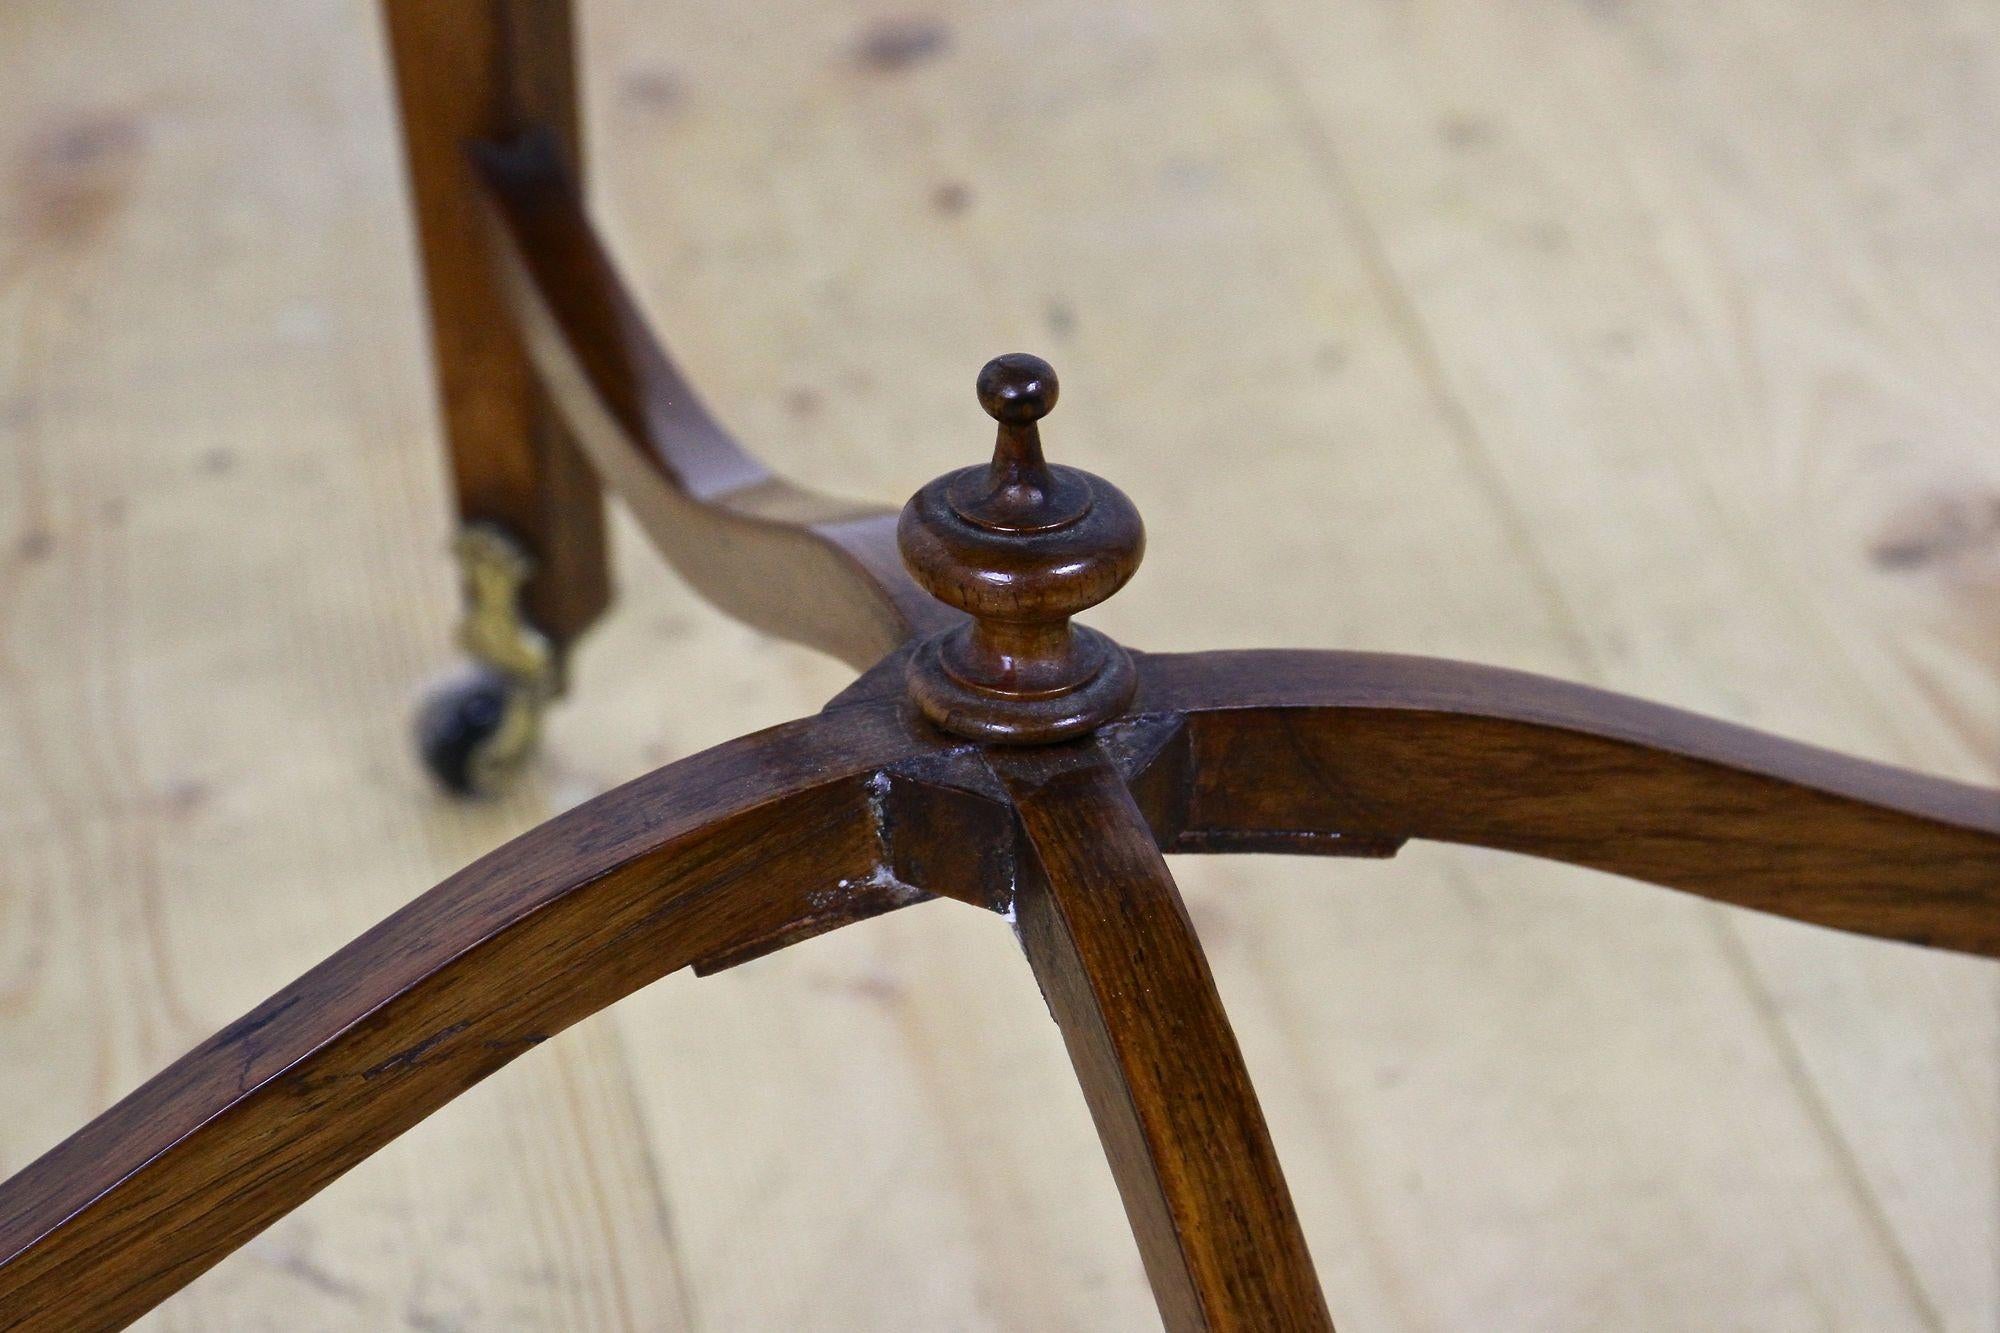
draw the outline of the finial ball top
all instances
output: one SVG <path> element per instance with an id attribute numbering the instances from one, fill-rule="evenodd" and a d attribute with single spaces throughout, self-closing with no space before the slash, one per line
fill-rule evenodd
<path id="1" fill-rule="evenodd" d="M 954 470 L 921 488 L 900 514 L 897 537 L 902 560 L 920 587 L 970 618 L 920 644 L 907 665 L 910 695 L 930 721 L 958 735 L 994 744 L 1044 743 L 1080 734 L 1118 715 L 1133 696 L 1137 677 L 1130 655 L 1096 631 L 1069 623 L 1072 616 L 1107 599 L 1133 575 L 1143 554 L 1144 526 L 1129 499 L 1112 484 L 1079 469 L 1045 463 L 1037 423 L 1057 402 L 1058 386 L 1054 370 L 1040 357 L 1017 352 L 988 361 L 976 381 L 981 406 L 999 423 L 991 463 Z"/>
<path id="2" fill-rule="evenodd" d="M 1026 353 L 1008 353 L 991 359 L 980 371 L 976 384 L 980 405 L 988 415 L 1003 423 L 1023 424 L 1039 420 L 1055 407 L 1059 393 L 1059 384 L 1054 369 L 1042 358 Z"/>

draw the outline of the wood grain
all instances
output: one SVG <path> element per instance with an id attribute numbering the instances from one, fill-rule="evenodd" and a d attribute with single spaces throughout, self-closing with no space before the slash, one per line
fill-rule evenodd
<path id="1" fill-rule="evenodd" d="M 630 273 L 723 413 L 816 483 L 888 499 L 963 455 L 966 365 L 1051 335 L 1073 386 L 1064 439 L 1131 488 L 1158 533 L 1147 574 L 1096 622 L 1132 643 L 1369 645 L 1529 665 L 1968 779 L 1990 774 L 1990 585 L 1979 527 L 1990 348 L 1980 210 L 1991 193 L 1992 34 L 1959 8 L 1599 6 L 1405 17 L 1387 7 L 1260 6 L 1313 95 L 1300 111 L 1235 10 L 952 9 L 894 70 L 855 54 L 894 15 L 855 4 L 681 13 L 613 2 L 588 11 L 601 193 Z M 17 1166 L 213 1026 L 454 865 L 586 793 L 831 694 L 836 668 L 734 629 L 667 578 L 632 580 L 548 769 L 510 803 L 468 812 L 429 805 L 396 762 L 403 691 L 439 657 L 448 609 L 392 132 L 365 13 L 116 6 L 12 9 L 4 49 L 22 114 L 4 132 L 21 206 L 4 223 L 22 337 L 7 350 L 7 636 L 5 1154 Z M 1688 903 L 1521 858 L 1417 847 L 1389 867 L 1211 857 L 1179 866 L 1340 1309 L 1378 1327 L 1988 1327 L 1993 1301 L 1993 967 Z M 1114 1251 L 1118 1202 L 1012 952 L 971 913 L 909 913 L 707 982 L 675 977 L 461 1102 L 161 1309 L 152 1327 L 315 1325 L 1109 1327 L 1146 1318 L 1144 1274 Z M 1329 136 L 1353 175 L 1352 229 L 1318 167 Z M 496 1179 L 489 1166 L 523 1144 L 536 1168 Z M 806 1134 L 843 1147 L 809 1168 L 793 1146 Z M 655 1295 L 650 1275 L 679 1269 L 687 1305 Z M 1385 274 L 1363 262 L 1371 230 L 1393 247 Z M 775 1234 L 786 1253 L 751 1252 L 731 1238 Z"/>
<path id="2" fill-rule="evenodd" d="M 1030 353 L 1008 353 L 988 360 L 975 381 L 981 408 L 998 423 L 991 461 L 946 473 L 921 488 L 904 507 L 898 523 L 898 548 L 913 578 L 939 601 L 970 617 L 969 623 L 928 640 L 910 660 L 909 696 L 931 722 L 947 731 L 989 744 L 1041 744 L 1083 734 L 1122 714 L 1137 684 L 1129 653 L 1100 633 L 1071 625 L 1071 618 L 1109 598 L 1132 577 L 1144 552 L 1144 525 L 1128 497 L 1110 482 L 1074 467 L 1047 464 L 1039 423 L 1055 407 L 1060 389 L 1053 366 Z"/>
<path id="3" fill-rule="evenodd" d="M 502 848 L 368 933 L 0 1187 L 0 1312 L 10 1323 L 115 1322 L 139 1314 L 381 1145 L 529 1047 L 667 971 L 726 966 L 923 897 L 912 883 L 1017 914 L 1030 958 L 1069 1045 L 1170 1327 L 1314 1327 L 1327 1321 L 1309 1254 L 1205 961 L 1157 848 L 1321 850 L 1309 838 L 1359 838 L 1366 849 L 1415 837 L 1467 842 L 1591 866 L 1821 924 L 1972 952 L 2000 953 L 2000 794 L 1890 769 L 1580 686 L 1464 664 L 1356 654 L 1273 652 L 1144 657 L 1136 733 L 1152 823 L 1096 741 L 990 757 L 1024 830 L 1011 874 L 994 862 L 1001 833 L 975 783 L 948 777 L 967 760 L 890 695 L 903 653 L 817 718 L 719 747 L 589 803 Z"/>
<path id="4" fill-rule="evenodd" d="M 1308 1247 L 1240 1053 L 1184 905 L 1141 814 L 1112 764 L 1090 747 L 1082 754 L 1025 755 L 996 761 L 1020 817 L 1023 840 L 1017 916 L 1021 942 L 1062 1034 L 1111 1164 L 1167 1329 L 1307 1330 L 1332 1328 Z"/>
<path id="5" fill-rule="evenodd" d="M 1454 3 L 1413 27 L 1369 6 L 1332 25 L 1316 6 L 1269 0 L 1238 12 L 1244 37 L 1310 149 L 1312 189 L 1370 262 L 1366 283 L 1391 312 L 1376 334 L 1405 350 L 1446 428 L 1448 456 L 1505 525 L 1514 555 L 1464 580 L 1460 616 L 1543 625 L 1561 655 L 1509 659 L 1973 782 L 1994 782 L 1994 550 L 1979 514 L 2000 484 L 1989 436 L 2000 398 L 1976 365 L 1993 357 L 1991 330 L 1970 314 L 1991 282 L 1973 259 L 1995 178 L 1986 123 L 2000 79 L 1989 23 L 1964 29 L 1951 7 L 1843 7 L 1817 22 L 1778 2 L 1711 15 L 1684 4 L 1504 12 Z M 1755 917 L 1725 914 L 1705 925 L 1729 983 L 1745 997 L 1842 1192 L 1865 1223 L 1895 1298 L 1873 1321 L 1984 1327 L 2000 1308 L 2000 1184 L 1986 1136 L 1999 1121 L 2000 975 L 1891 950 L 1844 950 Z M 1898 1098 L 1883 1098 L 1883 1061 L 1900 1070 Z M 1426 650 L 1493 660 L 1458 641 Z"/>
<path id="6" fill-rule="evenodd" d="M 952 624 L 954 615 L 912 582 L 895 549 L 895 515 L 884 510 L 818 495 L 777 477 L 741 449 L 704 407 L 652 335 L 599 243 L 550 138 L 532 135 L 480 148 L 478 157 L 491 190 L 505 291 L 536 367 L 570 429 L 606 479 L 622 495 L 673 567 L 710 601 L 760 629 L 822 649 L 859 668 L 871 664 L 913 634 Z"/>
<path id="7" fill-rule="evenodd" d="M 1186 807 L 1172 816 L 1179 848 L 1243 850 L 1262 832 L 1282 851 L 1292 833 L 1329 834 L 1391 843 L 1411 837 L 1466 843 L 1570 862 L 1837 929 L 2000 957 L 2000 792 L 1894 769 L 1630 698 L 1523 673 L 1391 655 L 1270 651 L 1145 657 L 1139 707 L 1189 715 Z"/>
<path id="8" fill-rule="evenodd" d="M 479 187 L 464 154 L 469 143 L 537 130 L 557 147 L 573 176 L 583 172 L 582 108 L 577 95 L 575 24 L 570 0 L 383 0 L 381 11 L 390 42 L 404 148 L 424 273 L 438 395 L 460 521 L 495 523 L 521 543 L 538 564 L 523 591 L 530 618 L 561 647 L 576 638 L 601 614 L 611 598 L 603 503 L 596 479 L 548 402 L 507 311 L 488 258 Z"/>
<path id="9" fill-rule="evenodd" d="M 11 1327 L 110 1327 L 130 1321 L 429 1112 L 576 1021 L 663 974 L 922 900 L 923 893 L 886 877 L 868 781 L 883 764 L 921 752 L 891 709 L 848 709 L 731 743 L 634 782 L 523 835 L 423 896 L 193 1051 L 0 1187 L 0 1321 Z"/>

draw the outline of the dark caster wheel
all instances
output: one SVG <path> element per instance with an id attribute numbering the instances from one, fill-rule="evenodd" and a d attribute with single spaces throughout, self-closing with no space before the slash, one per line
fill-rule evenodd
<path id="1" fill-rule="evenodd" d="M 490 796 L 502 789 L 535 747 L 539 726 L 539 702 L 530 686 L 491 667 L 473 664 L 435 687 L 425 698 L 418 711 L 415 730 L 420 755 L 426 769 L 443 788 L 458 796 Z"/>

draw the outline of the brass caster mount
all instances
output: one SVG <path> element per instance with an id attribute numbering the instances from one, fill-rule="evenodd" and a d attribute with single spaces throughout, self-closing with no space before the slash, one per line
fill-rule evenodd
<path id="1" fill-rule="evenodd" d="M 440 785 L 456 795 L 493 795 L 504 788 L 538 747 L 543 710 L 562 691 L 561 663 L 554 645 L 524 617 L 520 592 L 535 568 L 532 557 L 501 529 L 485 523 L 464 527 L 453 545 L 462 576 L 465 611 L 456 638 L 469 664 L 429 691 L 416 716 L 416 737 L 423 764 Z"/>

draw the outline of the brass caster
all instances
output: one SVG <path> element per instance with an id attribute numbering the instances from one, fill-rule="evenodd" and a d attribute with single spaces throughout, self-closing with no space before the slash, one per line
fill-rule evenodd
<path id="1" fill-rule="evenodd" d="M 533 571 L 533 559 L 500 529 L 484 524 L 464 528 L 454 545 L 464 585 L 465 611 L 457 641 L 470 659 L 470 666 L 433 689 L 419 708 L 415 727 L 419 753 L 426 768 L 446 791 L 465 796 L 493 795 L 504 789 L 538 748 L 544 707 L 562 691 L 558 657 L 550 641 L 527 621 L 521 607 L 520 591 Z"/>

